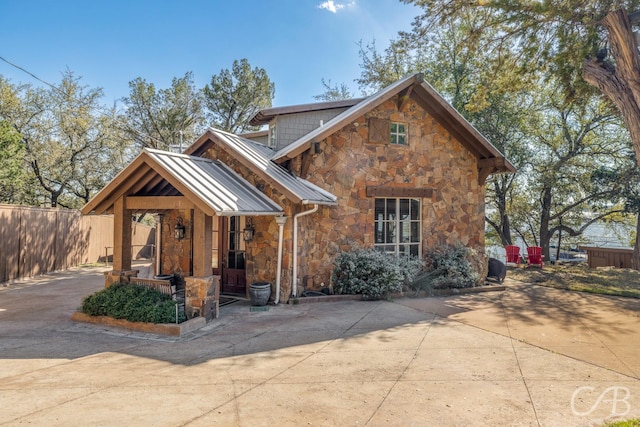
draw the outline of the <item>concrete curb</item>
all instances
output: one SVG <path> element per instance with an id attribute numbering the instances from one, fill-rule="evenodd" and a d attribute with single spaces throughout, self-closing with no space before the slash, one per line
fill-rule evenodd
<path id="1" fill-rule="evenodd" d="M 289 298 L 288 304 L 294 305 L 299 304 L 311 303 L 326 302 L 337 302 L 341 301 L 362 300 L 362 295 L 328 295 L 324 296 L 304 297 Z"/>
<path id="2" fill-rule="evenodd" d="M 87 315 L 81 312 L 74 312 L 71 317 L 73 321 L 117 327 L 142 332 L 179 337 L 183 335 L 201 328 L 206 325 L 206 319 L 202 317 L 191 319 L 179 324 L 159 324 L 140 322 L 132 322 L 122 319 L 116 319 L 105 316 L 93 316 Z"/>
<path id="3" fill-rule="evenodd" d="M 487 292 L 499 291 L 503 291 L 506 289 L 506 285 L 488 285 L 484 286 L 465 288 L 443 289 L 438 289 L 432 290 L 426 294 L 426 297 L 441 297 L 458 295 L 467 294 L 471 294 Z"/>

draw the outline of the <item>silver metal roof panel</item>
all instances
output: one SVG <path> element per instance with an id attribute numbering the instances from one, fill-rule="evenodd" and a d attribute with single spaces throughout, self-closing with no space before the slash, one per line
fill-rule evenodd
<path id="1" fill-rule="evenodd" d="M 217 215 L 282 215 L 283 211 L 281 207 L 228 167 L 221 162 L 187 155 L 146 148 L 144 151 L 183 185 L 214 210 Z"/>
<path id="2" fill-rule="evenodd" d="M 296 195 L 303 203 L 312 204 L 333 205 L 337 204 L 337 197 L 329 192 L 324 190 L 308 181 L 294 175 L 276 163 L 270 160 L 270 154 L 273 155 L 273 151 L 269 152 L 265 151 L 261 146 L 253 141 L 211 127 L 210 130 L 220 142 L 251 163 L 252 166 L 260 170 L 271 179 L 275 181 L 292 193 Z"/>

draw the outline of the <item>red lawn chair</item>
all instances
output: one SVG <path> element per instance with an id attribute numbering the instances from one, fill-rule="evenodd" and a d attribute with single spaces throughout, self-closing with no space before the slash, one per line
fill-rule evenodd
<path id="1" fill-rule="evenodd" d="M 538 265 L 541 269 L 543 267 L 542 254 L 542 248 L 539 246 L 534 246 L 532 247 L 527 247 L 528 261 L 528 266 L 534 265 Z"/>
<path id="2" fill-rule="evenodd" d="M 505 247 L 506 251 L 506 260 L 507 264 L 513 264 L 517 265 L 519 264 L 520 256 L 519 251 L 520 253 L 520 248 L 517 246 L 513 245 L 509 245 Z"/>

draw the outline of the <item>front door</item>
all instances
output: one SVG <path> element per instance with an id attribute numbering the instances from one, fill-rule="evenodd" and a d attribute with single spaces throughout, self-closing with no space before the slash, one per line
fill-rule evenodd
<path id="1" fill-rule="evenodd" d="M 242 217 L 232 216 L 234 217 L 220 217 L 222 236 L 222 246 L 221 251 L 223 255 L 222 270 L 222 284 L 221 289 L 222 293 L 246 295 L 245 255 L 245 244 L 242 231 Z"/>

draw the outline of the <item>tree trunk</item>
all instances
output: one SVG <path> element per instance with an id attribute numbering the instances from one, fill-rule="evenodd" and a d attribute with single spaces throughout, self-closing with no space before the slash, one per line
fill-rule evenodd
<path id="1" fill-rule="evenodd" d="M 548 260 L 550 259 L 549 243 L 552 236 L 549 233 L 550 217 L 551 211 L 552 193 L 550 188 L 544 188 L 541 207 L 541 216 L 539 233 L 540 245 L 542 248 L 543 259 Z"/>
<path id="2" fill-rule="evenodd" d="M 637 215 L 636 234 L 634 249 L 632 257 L 632 269 L 636 270 L 640 270 L 640 213 Z"/>
<path id="3" fill-rule="evenodd" d="M 512 239 L 510 229 L 510 222 L 508 214 L 505 212 L 502 216 L 502 235 L 501 237 L 504 245 L 512 245 Z"/>
<path id="4" fill-rule="evenodd" d="M 562 239 L 562 230 L 559 230 L 558 245 L 557 243 L 556 254 L 556 262 L 558 262 L 560 258 L 561 247 Z M 549 262 L 551 261 L 550 257 L 549 259 L 548 258 Z"/>
<path id="5" fill-rule="evenodd" d="M 638 162 L 640 162 L 640 59 L 638 55 L 638 47 L 627 12 L 623 9 L 619 9 L 608 14 L 602 22 L 608 33 L 608 38 L 611 54 L 615 61 L 615 65 L 594 59 L 587 59 L 584 64 L 583 77 L 587 82 L 601 90 L 617 108 L 620 112 L 628 128 L 637 156 Z"/>
<path id="6" fill-rule="evenodd" d="M 504 182 L 501 183 L 504 185 L 499 185 L 496 183 L 495 189 L 497 196 L 497 203 L 500 216 L 500 231 L 501 238 L 503 245 L 512 245 L 512 241 L 510 227 L 510 223 L 509 216 L 507 210 L 507 192 L 505 188 Z"/>

